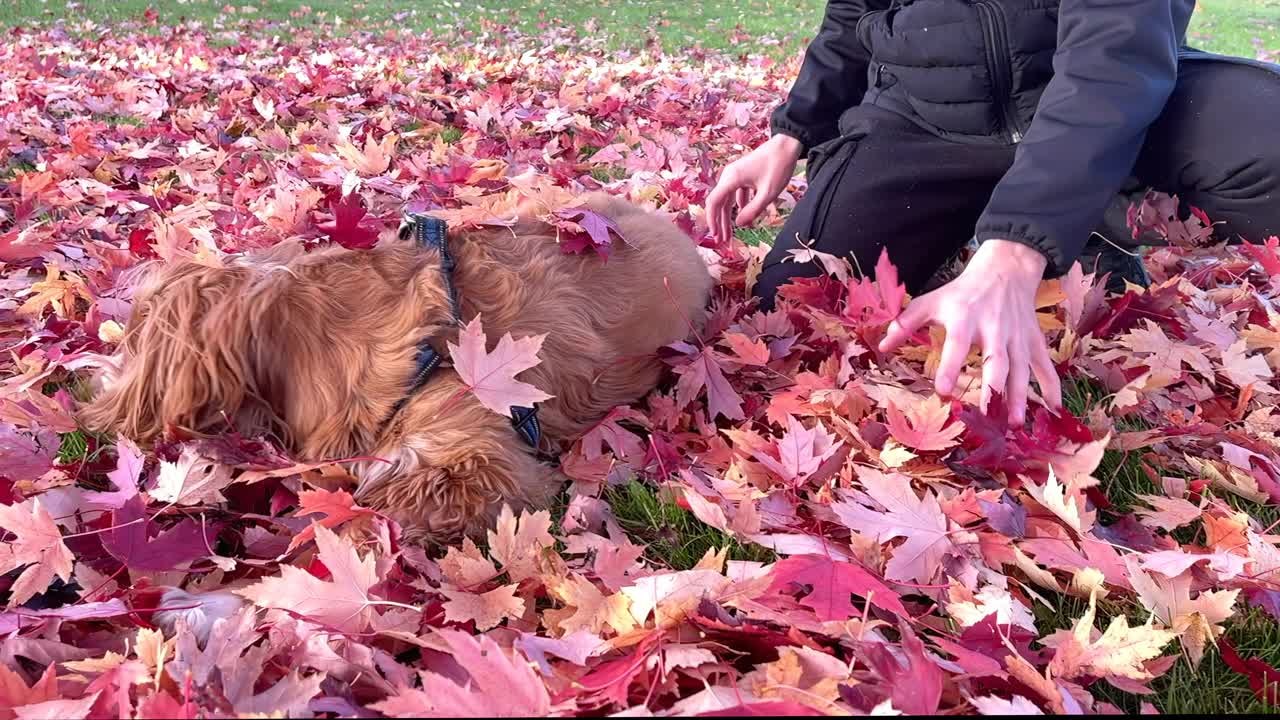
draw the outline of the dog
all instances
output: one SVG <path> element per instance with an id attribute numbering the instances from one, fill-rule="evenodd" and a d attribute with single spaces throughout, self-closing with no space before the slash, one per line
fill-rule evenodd
<path id="1" fill-rule="evenodd" d="M 118 433 L 146 447 L 175 429 L 196 437 L 234 428 L 272 437 L 303 462 L 372 457 L 355 465 L 358 501 L 398 521 L 408 542 L 448 543 L 491 527 L 504 503 L 514 509 L 548 507 L 566 479 L 538 456 L 562 451 L 616 406 L 638 401 L 659 383 L 663 367 L 656 351 L 702 330 L 713 280 L 693 241 L 667 218 L 603 193 L 582 197 L 580 206 L 611 219 L 623 237 L 605 262 L 593 255 L 566 255 L 557 244 L 556 228 L 526 211 L 510 226 L 448 231 L 445 253 L 406 241 L 385 240 L 369 251 L 332 247 L 310 252 L 293 243 L 237 257 L 218 268 L 190 262 L 162 265 L 140 285 L 121 343 L 95 397 L 80 412 L 81 422 L 91 430 Z M 484 407 L 447 363 L 414 388 L 422 351 L 444 358 L 463 325 L 479 315 L 490 344 L 508 332 L 515 338 L 545 334 L 538 364 L 518 376 L 553 397 L 537 408 L 538 448 L 526 443 L 507 418 Z"/>

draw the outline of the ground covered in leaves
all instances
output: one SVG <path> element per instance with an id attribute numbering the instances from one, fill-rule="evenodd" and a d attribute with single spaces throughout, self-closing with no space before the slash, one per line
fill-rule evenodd
<path id="1" fill-rule="evenodd" d="M 720 165 L 764 137 L 766 116 L 793 78 L 796 63 L 698 52 L 627 54 L 577 36 L 502 37 L 467 44 L 408 34 L 244 36 L 216 48 L 191 30 L 82 38 L 54 30 L 15 33 L 0 50 L 0 529 L 0 718 L 649 714 L 1093 713 L 1184 708 L 1198 687 L 1218 709 L 1262 707 L 1280 676 L 1256 650 L 1277 651 L 1280 467 L 1275 369 L 1280 367 L 1279 241 L 1237 250 L 1219 247 L 1199 214 L 1179 221 L 1169 198 L 1151 197 L 1132 217 L 1176 243 L 1149 256 L 1155 286 L 1107 298 L 1098 279 L 1078 269 L 1040 292 L 1041 321 L 1073 393 L 1072 414 L 1039 413 L 1023 428 L 976 409 L 977 376 L 962 399 L 939 400 L 927 378 L 941 346 L 936 334 L 891 357 L 872 350 L 905 297 L 887 263 L 872 284 L 834 258 L 810 254 L 830 275 L 793 287 L 780 311 L 761 314 L 745 298 L 765 248 L 707 238 L 699 207 Z M 78 430 L 73 414 L 128 318 L 130 269 L 144 261 L 209 263 L 289 239 L 362 248 L 389 236 L 403 209 L 442 210 L 477 223 L 549 188 L 606 190 L 671 213 L 699 244 L 718 283 L 710 325 L 696 341 L 670 349 L 671 381 L 636 407 L 617 409 L 560 461 L 574 483 L 551 511 L 503 516 L 485 540 L 434 554 L 401 543 L 397 526 L 352 502 L 353 479 L 340 466 L 303 467 L 261 440 L 234 433 L 148 451 Z M 176 612 L 157 613 L 159 597 L 178 588 Z M 783 213 L 804 186 L 799 177 L 780 202 Z"/>

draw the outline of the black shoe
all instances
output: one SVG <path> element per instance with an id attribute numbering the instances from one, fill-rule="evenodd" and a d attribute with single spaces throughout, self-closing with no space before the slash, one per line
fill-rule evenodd
<path id="1" fill-rule="evenodd" d="M 1107 291 L 1120 294 L 1125 291 L 1127 282 L 1146 288 L 1152 283 L 1141 258 L 1140 246 L 1133 238 L 1133 234 L 1128 222 L 1129 209 L 1134 204 L 1142 201 L 1148 191 L 1134 178 L 1129 178 L 1105 211 L 1102 223 L 1090 237 L 1079 258 L 1083 271 L 1087 273 L 1110 274 L 1107 283 Z"/>
<path id="2" fill-rule="evenodd" d="M 1090 239 L 1078 259 L 1085 273 L 1109 274 L 1107 281 L 1107 291 L 1113 293 L 1124 293 L 1127 282 L 1145 288 L 1152 282 L 1138 251 L 1118 248 L 1095 234 Z"/>

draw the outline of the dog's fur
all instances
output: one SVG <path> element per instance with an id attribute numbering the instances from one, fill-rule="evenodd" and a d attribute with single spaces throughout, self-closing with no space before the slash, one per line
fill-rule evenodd
<path id="1" fill-rule="evenodd" d="M 175 427 L 189 433 L 213 433 L 232 425 L 242 432 L 271 433 L 302 461 L 376 457 L 355 467 L 361 483 L 357 499 L 398 519 L 411 540 L 446 541 L 490 526 L 501 505 L 545 507 L 558 489 L 562 476 L 536 459 L 505 418 L 482 407 L 453 371 L 442 367 L 388 424 L 394 405 L 406 394 L 415 368 L 416 343 L 427 337 L 439 353 L 447 354 L 446 341 L 458 342 L 436 252 L 404 242 L 387 242 L 368 252 L 334 248 L 308 253 L 293 244 L 237 259 L 221 269 L 190 263 L 161 266 L 138 293 L 112 376 L 80 416 L 89 429 L 118 432 L 146 446 Z M 656 385 L 662 368 L 655 351 L 701 328 L 712 281 L 693 243 L 669 221 L 604 194 L 585 197 L 586 206 L 614 220 L 624 237 L 606 263 L 594 256 L 565 255 L 556 244 L 554 227 L 524 216 L 514 226 L 450 233 L 449 245 L 458 265 L 454 274 L 464 322 L 479 314 L 491 344 L 507 332 L 517 338 L 546 333 L 540 364 L 519 376 L 555 397 L 539 406 L 546 450 L 559 451 L 615 406 L 636 401 Z"/>

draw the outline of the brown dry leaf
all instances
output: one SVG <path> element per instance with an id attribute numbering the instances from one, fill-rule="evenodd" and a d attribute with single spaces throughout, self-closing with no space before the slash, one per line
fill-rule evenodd
<path id="1" fill-rule="evenodd" d="M 447 551 L 445 557 L 438 561 L 440 568 L 446 579 L 457 587 L 465 589 L 479 586 L 495 578 L 499 573 L 494 563 L 483 555 L 472 539 L 464 538 L 461 548 L 451 546 Z"/>
<path id="2" fill-rule="evenodd" d="M 0 505 L 0 528 L 15 536 L 12 540 L 0 543 L 0 575 L 27 566 L 10 587 L 9 607 L 23 604 L 36 594 L 44 591 L 56 576 L 67 582 L 72 576 L 74 556 L 64 543 L 62 534 L 52 516 L 41 506 L 40 498 L 12 505 Z"/>
<path id="3" fill-rule="evenodd" d="M 65 273 L 55 264 L 46 264 L 46 279 L 32 284 L 29 290 L 24 290 L 17 293 L 17 297 L 30 296 L 17 310 L 18 316 L 29 317 L 38 317 L 50 306 L 59 318 L 73 318 L 78 298 L 88 303 L 93 303 L 93 298 L 80 277 L 71 273 Z"/>
<path id="4" fill-rule="evenodd" d="M 635 627 L 636 623 L 630 611 L 631 603 L 626 594 L 618 593 L 606 596 L 589 580 L 575 573 L 549 586 L 549 590 L 555 598 L 568 607 L 560 610 L 549 610 L 544 613 L 544 623 L 556 629 L 560 635 L 568 635 L 580 629 L 599 635 L 609 631 L 619 634 L 625 633 Z"/>
<path id="5" fill-rule="evenodd" d="M 470 621 L 475 623 L 476 630 L 482 632 L 492 629 L 506 620 L 519 618 L 525 611 L 525 601 L 516 595 L 517 585 L 505 585 L 481 594 L 452 590 L 445 588 L 439 591 L 450 599 L 443 604 L 447 621 L 463 623 Z"/>
<path id="6" fill-rule="evenodd" d="M 347 166 L 366 176 L 375 176 L 386 172 L 390 165 L 398 138 L 394 132 L 384 136 L 381 141 L 376 141 L 371 134 L 366 138 L 362 150 L 345 138 L 341 139 L 334 147 L 335 152 L 346 162 Z"/>
<path id="7" fill-rule="evenodd" d="M 1172 530 L 1192 522 L 1200 518 L 1203 512 L 1203 506 L 1198 506 L 1186 500 L 1178 498 L 1149 495 L 1140 495 L 1136 498 L 1149 505 L 1155 509 L 1137 508 L 1136 512 L 1142 519 L 1143 524 L 1153 528 L 1160 529 Z"/>
<path id="8" fill-rule="evenodd" d="M 512 582 L 518 582 L 537 575 L 540 569 L 539 560 L 544 551 L 554 546 L 555 541 L 549 531 L 551 524 L 550 512 L 544 511 L 533 512 L 523 511 L 518 520 L 509 507 L 504 505 L 494 529 L 487 534 L 491 557 L 496 560 Z"/>
<path id="9" fill-rule="evenodd" d="M 218 462 L 201 456 L 193 446 L 183 448 L 177 463 L 162 462 L 156 486 L 149 493 L 153 498 L 162 502 L 186 506 L 220 503 L 227 500 L 220 492 L 233 482 L 230 469 Z"/>
<path id="10" fill-rule="evenodd" d="M 1223 630 L 1221 623 L 1235 614 L 1234 605 L 1241 590 L 1205 590 L 1198 593 L 1193 601 L 1191 597 L 1191 578 L 1188 572 L 1171 579 L 1158 574 L 1149 574 L 1141 569 L 1138 556 L 1130 555 L 1125 560 L 1130 579 L 1144 607 L 1174 632 L 1174 636 L 1179 637 L 1193 665 L 1198 666 L 1206 645 L 1216 640 Z"/>
<path id="11" fill-rule="evenodd" d="M 955 445 L 958 437 L 965 431 L 964 423 L 957 421 L 949 423 L 951 416 L 951 407 L 935 394 L 900 409 L 894 404 L 890 403 L 887 410 L 887 424 L 891 433 L 902 445 L 918 451 L 942 451 Z"/>

